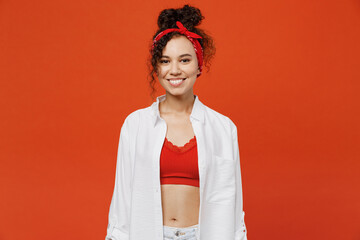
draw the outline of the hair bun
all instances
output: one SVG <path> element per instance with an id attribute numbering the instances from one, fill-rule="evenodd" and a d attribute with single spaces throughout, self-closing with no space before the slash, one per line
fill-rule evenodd
<path id="1" fill-rule="evenodd" d="M 175 28 L 177 28 L 176 23 L 176 21 L 180 21 L 185 27 L 191 30 L 193 28 L 200 24 L 202 20 L 204 18 L 198 8 L 187 5 L 183 5 L 185 6 L 182 8 L 175 9 L 171 8 L 172 9 L 166 9 L 161 12 L 158 18 L 158 25 L 160 29 Z"/>

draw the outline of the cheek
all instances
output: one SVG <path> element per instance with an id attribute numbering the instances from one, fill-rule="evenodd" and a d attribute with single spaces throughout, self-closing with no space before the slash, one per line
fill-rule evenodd
<path id="1" fill-rule="evenodd" d="M 156 72 L 157 77 L 160 79 L 162 76 L 163 75 L 161 70 L 159 67 Z"/>
<path id="2" fill-rule="evenodd" d="M 193 75 L 197 75 L 198 69 L 198 65 L 196 64 L 192 64 L 188 66 L 187 69 L 188 74 Z"/>
<path id="3" fill-rule="evenodd" d="M 163 71 L 161 67 L 157 67 L 156 72 L 156 74 L 159 78 L 160 76 L 161 78 L 162 74 Z"/>
<path id="4" fill-rule="evenodd" d="M 157 75 L 161 77 L 164 77 L 165 74 L 166 76 L 167 68 L 166 66 L 158 66 L 157 71 Z"/>

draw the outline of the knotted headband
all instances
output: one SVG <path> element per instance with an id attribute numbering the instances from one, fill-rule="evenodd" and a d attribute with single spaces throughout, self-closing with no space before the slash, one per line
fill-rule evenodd
<path id="1" fill-rule="evenodd" d="M 196 39 L 201 39 L 203 38 L 199 35 L 195 33 L 188 31 L 179 20 L 178 22 L 177 20 L 176 24 L 179 28 L 173 28 L 167 29 L 159 33 L 154 39 L 152 46 L 152 50 L 153 50 L 155 46 L 157 41 L 158 41 L 165 35 L 171 32 L 178 32 L 181 34 L 186 36 L 192 43 L 194 47 L 198 62 L 198 64 L 200 72 L 198 75 L 199 76 L 201 75 L 203 62 L 203 50 L 198 40 Z"/>

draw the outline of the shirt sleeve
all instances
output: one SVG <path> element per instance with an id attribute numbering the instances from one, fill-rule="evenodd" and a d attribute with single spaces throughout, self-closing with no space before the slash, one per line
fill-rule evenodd
<path id="1" fill-rule="evenodd" d="M 116 166 L 115 183 L 111 202 L 109 210 L 107 233 L 105 240 L 129 240 L 129 227 L 131 196 L 131 164 L 130 153 L 129 136 L 127 124 L 127 120 L 126 118 L 120 132 L 120 141 L 119 139 L 117 158 Z"/>
<path id="2" fill-rule="evenodd" d="M 236 210 L 235 229 L 235 240 L 247 240 L 247 230 L 245 225 L 245 221 L 244 219 L 245 213 L 243 210 L 243 204 L 242 183 L 241 177 L 240 158 L 239 151 L 238 138 L 237 129 L 235 125 L 233 123 L 233 134 L 232 132 L 234 146 L 233 147 L 235 160 L 236 162 L 236 195 L 235 199 L 236 203 L 235 212 Z"/>

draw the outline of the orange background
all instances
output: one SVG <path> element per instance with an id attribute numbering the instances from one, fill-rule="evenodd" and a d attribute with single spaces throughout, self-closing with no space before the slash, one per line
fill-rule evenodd
<path id="1" fill-rule="evenodd" d="M 210 72 L 203 74 L 196 82 L 194 92 L 204 104 L 230 117 L 238 127 L 243 183 L 245 216 L 249 240 L 360 239 L 360 173 L 360 96 L 360 2 L 353 0 L 293 1 L 281 0 L 237 1 L 233 0 L 217 1 L 95 1 L 0 1 L 0 164 L 0 240 L 38 239 L 105 239 L 108 211 L 114 184 L 117 147 L 120 128 L 125 117 L 134 110 L 149 106 L 152 102 L 147 77 L 146 59 L 151 38 L 156 29 L 156 18 L 163 8 L 180 7 L 185 3 L 193 4 L 201 9 L 205 17 L 202 25 L 215 39 L 217 50 Z M 164 93 L 160 87 L 157 96 Z"/>

